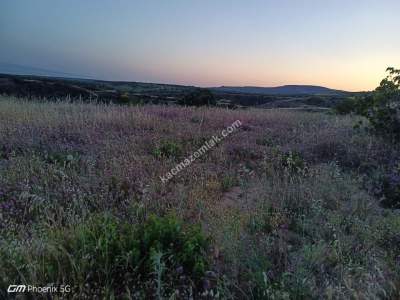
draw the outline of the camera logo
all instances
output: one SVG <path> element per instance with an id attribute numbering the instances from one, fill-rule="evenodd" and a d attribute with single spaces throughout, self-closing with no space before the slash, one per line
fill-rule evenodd
<path id="1" fill-rule="evenodd" d="M 8 293 L 21 293 L 25 292 L 27 288 L 26 285 L 9 285 L 8 289 L 7 290 Z"/>
<path id="2" fill-rule="evenodd" d="M 26 292 L 31 293 L 67 293 L 71 292 L 71 287 L 70 285 L 50 286 L 43 286 L 23 285 L 9 285 L 8 289 L 7 290 L 8 293 L 22 293 Z"/>

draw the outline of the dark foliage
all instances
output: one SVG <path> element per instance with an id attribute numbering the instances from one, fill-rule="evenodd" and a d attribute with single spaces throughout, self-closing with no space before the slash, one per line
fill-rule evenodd
<path id="1" fill-rule="evenodd" d="M 196 89 L 196 90 L 190 93 L 185 95 L 182 99 L 180 99 L 178 103 L 182 105 L 189 106 L 212 106 L 216 105 L 216 100 L 214 94 L 210 91 L 206 89 Z"/>
<path id="2" fill-rule="evenodd" d="M 388 76 L 380 82 L 380 86 L 376 88 L 374 92 L 363 97 L 355 99 L 349 99 L 336 106 L 336 111 L 343 114 L 348 113 L 354 113 L 365 117 L 369 122 L 372 130 L 379 135 L 386 138 L 392 142 L 396 143 L 400 141 L 400 70 L 392 68 L 387 68 Z"/>

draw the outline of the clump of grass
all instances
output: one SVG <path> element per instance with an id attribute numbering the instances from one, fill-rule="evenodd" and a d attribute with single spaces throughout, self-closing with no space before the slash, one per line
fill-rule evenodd
<path id="1" fill-rule="evenodd" d="M 274 142 L 272 138 L 268 136 L 267 137 L 259 138 L 256 139 L 256 144 L 258 145 L 272 147 L 274 144 Z"/>
<path id="2" fill-rule="evenodd" d="M 228 175 L 223 176 L 221 183 L 221 187 L 223 192 L 227 192 L 228 191 L 237 184 L 237 180 L 235 176 L 231 175 L 228 174 Z"/>
<path id="3" fill-rule="evenodd" d="M 2 245 L 0 250 L 1 262 L 1 287 L 7 286 L 7 282 L 20 282 L 32 284 L 52 283 L 73 285 L 75 296 L 121 297 L 128 292 L 135 293 L 139 292 L 149 296 L 160 292 L 162 283 L 164 296 L 172 294 L 180 278 L 185 278 L 184 284 L 187 289 L 198 288 L 199 281 L 207 269 L 208 264 L 207 251 L 209 241 L 202 233 L 198 227 L 192 226 L 183 227 L 182 221 L 173 216 L 169 216 L 161 218 L 153 216 L 141 226 L 127 223 L 107 214 L 91 216 L 87 221 L 70 227 L 53 230 L 47 230 L 43 233 L 44 239 L 33 243 L 29 251 L 17 245 Z M 155 261 L 158 261 L 157 265 L 158 275 L 155 281 L 153 275 Z"/>
<path id="4" fill-rule="evenodd" d="M 254 233 L 259 232 L 263 232 L 264 234 L 268 234 L 273 232 L 282 228 L 286 229 L 290 227 L 290 222 L 292 222 L 292 216 L 290 211 L 281 210 L 273 207 L 269 207 L 263 211 L 261 215 L 256 217 L 252 217 L 249 222 L 249 231 Z"/>
<path id="5" fill-rule="evenodd" d="M 179 157 L 182 153 L 182 149 L 181 145 L 173 141 L 162 141 L 160 145 L 155 148 L 153 152 L 153 155 L 158 158 L 162 158 L 164 157 L 171 158 L 169 157 L 175 158 Z"/>

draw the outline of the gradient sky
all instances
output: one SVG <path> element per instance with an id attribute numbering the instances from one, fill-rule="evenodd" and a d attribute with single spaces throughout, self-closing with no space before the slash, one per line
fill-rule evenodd
<path id="1" fill-rule="evenodd" d="M 241 85 L 275 86 L 285 84 L 313 84 L 348 90 L 366 90 L 375 88 L 383 77 L 387 66 L 400 67 L 400 0 L 394 0 L 205 0 L 1 0 L 0 5 L 0 62 L 30 66 L 103 79 L 185 84 L 202 86 Z"/>

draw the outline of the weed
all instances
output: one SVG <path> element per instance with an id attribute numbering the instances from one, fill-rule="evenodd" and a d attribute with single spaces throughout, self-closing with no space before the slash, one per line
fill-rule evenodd
<path id="1" fill-rule="evenodd" d="M 258 145 L 272 147 L 274 144 L 274 142 L 272 138 L 270 137 L 263 137 L 265 138 L 260 138 L 256 139 L 256 144 Z"/>
<path id="2" fill-rule="evenodd" d="M 222 177 L 221 187 L 223 192 L 227 192 L 228 191 L 237 184 L 237 178 L 231 175 L 226 175 Z"/>
<path id="3" fill-rule="evenodd" d="M 80 153 L 76 152 L 53 152 L 49 153 L 45 153 L 44 158 L 47 163 L 54 164 L 58 164 L 64 167 L 66 167 L 78 162 L 79 162 L 80 158 Z"/>
<path id="4" fill-rule="evenodd" d="M 305 162 L 300 153 L 291 151 L 288 151 L 290 152 L 284 154 L 282 158 L 282 166 L 290 173 L 297 173 L 304 172 L 306 168 L 306 166 Z"/>
<path id="5" fill-rule="evenodd" d="M 170 157 L 175 158 L 179 157 L 182 153 L 182 149 L 181 145 L 175 142 L 169 141 L 163 141 L 160 146 L 156 147 L 153 152 L 153 155 L 158 158 L 164 158 L 162 157 L 172 158 Z"/>

